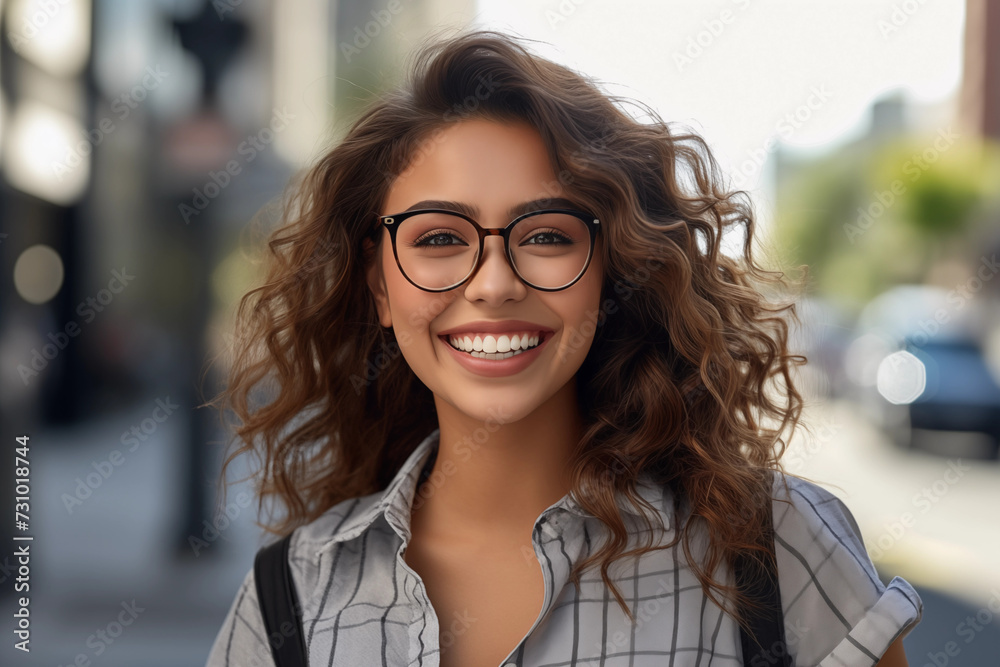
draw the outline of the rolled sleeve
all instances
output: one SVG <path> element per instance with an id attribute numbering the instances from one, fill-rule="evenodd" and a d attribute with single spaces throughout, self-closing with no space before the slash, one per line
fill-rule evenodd
<path id="1" fill-rule="evenodd" d="M 865 548 L 861 533 L 851 512 L 840 499 L 818 485 L 786 475 L 788 494 L 780 481 L 775 484 L 775 496 L 790 501 L 791 505 L 779 500 L 774 501 L 775 546 L 788 651 L 798 666 L 817 665 L 821 667 L 876 665 L 894 640 L 907 635 L 921 620 L 923 608 L 922 600 L 910 584 L 900 577 L 894 577 L 887 586 L 881 581 Z"/>

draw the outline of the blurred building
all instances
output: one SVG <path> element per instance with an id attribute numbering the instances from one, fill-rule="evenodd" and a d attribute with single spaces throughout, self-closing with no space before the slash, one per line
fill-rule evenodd
<path id="1" fill-rule="evenodd" d="M 1000 4 L 987 0 L 966 0 L 964 71 L 961 99 L 960 121 L 964 129 L 984 137 L 1000 139 Z"/>
<path id="2" fill-rule="evenodd" d="M 965 132 L 988 140 L 1000 142 L 1000 4 L 986 0 L 967 0 L 966 7 L 967 17 L 965 31 L 964 75 L 960 97 L 959 123 Z M 985 240 L 982 247 L 986 254 L 1000 253 L 1000 210 L 994 214 L 991 237 Z M 997 321 L 998 331 L 993 334 L 988 342 L 991 356 L 1000 369 L 1000 321 Z M 984 287 L 984 292 L 990 295 L 994 301 L 1000 301 L 1000 281 L 989 281 Z"/>

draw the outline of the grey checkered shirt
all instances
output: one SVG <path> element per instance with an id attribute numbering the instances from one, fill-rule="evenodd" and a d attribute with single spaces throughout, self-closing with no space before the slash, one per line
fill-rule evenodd
<path id="1" fill-rule="evenodd" d="M 534 550 L 545 579 L 544 603 L 535 623 L 500 665 L 526 667 L 560 667 L 580 664 L 608 667 L 739 667 L 742 663 L 739 626 L 706 598 L 679 545 L 618 562 L 609 570 L 637 621 L 630 623 L 594 568 L 583 573 L 579 594 L 568 578 L 572 565 L 588 555 L 606 528 L 567 495 L 541 513 L 533 533 Z M 301 604 L 309 666 L 439 666 L 441 624 L 447 633 L 461 619 L 438 619 L 420 580 L 404 562 L 402 552 L 410 537 L 409 516 L 419 476 L 429 468 L 440 430 L 435 430 L 415 449 L 385 491 L 341 502 L 293 533 L 290 550 L 293 578 Z M 791 506 L 774 501 L 775 544 L 787 649 L 797 667 L 874 666 L 894 640 L 909 633 L 921 619 L 924 604 L 912 586 L 900 576 L 883 585 L 865 549 L 857 523 L 841 500 L 819 486 L 788 475 Z M 251 570 L 246 575 L 214 643 L 206 667 L 273 666 Z M 637 489 L 657 509 L 670 541 L 675 527 L 670 488 L 652 484 L 647 477 Z M 635 541 L 647 529 L 636 509 L 622 499 L 619 504 Z M 692 555 L 704 555 L 705 536 L 700 533 Z M 732 585 L 734 578 L 729 568 L 714 575 Z M 784 487 L 776 479 L 775 491 L 784 498 Z M 775 656 L 785 648 L 776 645 Z"/>

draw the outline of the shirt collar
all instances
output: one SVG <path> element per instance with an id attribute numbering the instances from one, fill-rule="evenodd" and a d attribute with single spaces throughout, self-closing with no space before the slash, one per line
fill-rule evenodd
<path id="1" fill-rule="evenodd" d="M 440 429 L 435 429 L 412 452 L 388 486 L 384 490 L 345 503 L 347 510 L 346 516 L 325 540 L 326 545 L 353 539 L 365 532 L 381 515 L 404 541 L 408 543 L 410 536 L 410 513 L 418 481 L 425 467 L 430 468 L 432 454 L 436 453 Z M 640 477 L 635 489 L 643 499 L 654 507 L 666 530 L 670 529 L 670 492 L 668 486 L 655 483 L 649 475 L 644 473 Z M 558 507 L 584 518 L 596 518 L 577 503 L 570 492 L 548 508 L 545 512 Z M 617 502 L 623 512 L 636 516 L 644 516 L 639 510 L 630 504 L 623 494 L 619 494 Z"/>

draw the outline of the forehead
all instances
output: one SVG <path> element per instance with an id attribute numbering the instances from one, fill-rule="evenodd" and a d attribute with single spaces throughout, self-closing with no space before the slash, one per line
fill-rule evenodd
<path id="1" fill-rule="evenodd" d="M 383 212 L 400 212 L 421 200 L 432 199 L 465 201 L 486 213 L 505 211 L 514 203 L 548 197 L 564 196 L 565 192 L 554 171 L 544 143 L 538 131 L 525 122 L 499 122 L 481 119 L 470 119 L 451 124 L 432 133 L 417 144 L 411 163 L 390 186 Z"/>

